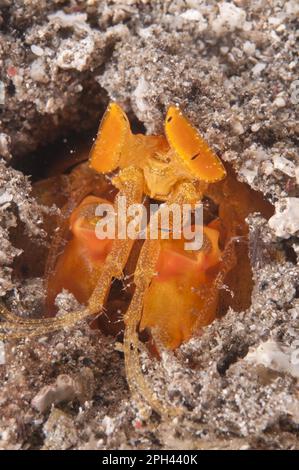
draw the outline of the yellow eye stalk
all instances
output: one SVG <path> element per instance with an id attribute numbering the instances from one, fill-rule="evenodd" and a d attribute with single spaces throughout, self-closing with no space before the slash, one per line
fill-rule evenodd
<path id="1" fill-rule="evenodd" d="M 223 179 L 226 175 L 225 169 L 221 161 L 215 153 L 211 149 L 207 143 L 200 135 L 183 114 L 177 107 L 171 106 L 168 110 L 165 122 L 165 133 L 170 146 L 194 176 L 195 178 L 208 183 L 212 183 Z"/>
<path id="2" fill-rule="evenodd" d="M 130 125 L 127 116 L 120 107 L 120 106 L 115 103 L 110 103 L 104 115 L 99 127 L 98 134 L 91 151 L 90 156 L 90 166 L 98 172 L 101 173 L 107 173 L 113 171 L 119 166 L 121 154 L 131 132 L 130 129 Z"/>
<path id="3" fill-rule="evenodd" d="M 178 410 L 173 409 L 155 397 L 142 374 L 139 362 L 140 342 L 138 332 L 146 328 L 152 335 L 152 339 L 170 349 L 177 348 L 215 318 L 219 304 L 219 287 L 235 264 L 235 253 L 231 239 L 235 237 L 234 226 L 243 227 L 246 234 L 246 225 L 235 216 L 238 223 L 233 225 L 228 217 L 229 211 L 221 205 L 225 199 L 224 194 L 208 193 L 209 183 L 219 182 L 227 176 L 222 162 L 179 109 L 173 106 L 169 107 L 165 121 L 165 136 L 151 136 L 132 133 L 127 115 L 117 103 L 110 103 L 100 125 L 98 134 L 90 153 L 89 162 L 91 177 L 81 186 L 76 207 L 67 219 L 69 228 L 68 239 L 60 256 L 61 246 L 55 239 L 49 254 L 47 282 L 48 286 L 48 305 L 53 306 L 55 298 L 63 288 L 70 290 L 85 307 L 81 310 L 63 316 L 37 320 L 22 319 L 2 308 L 2 315 L 6 320 L 1 326 L 0 339 L 13 338 L 43 334 L 77 322 L 83 318 L 100 315 L 109 301 L 110 288 L 114 279 L 124 280 L 124 271 L 130 269 L 129 255 L 133 252 L 133 258 L 138 258 L 130 275 L 133 279 L 135 287 L 131 300 L 124 307 L 124 349 L 127 378 L 132 392 L 146 401 L 158 412 L 164 414 L 176 414 Z M 167 208 L 176 203 L 180 208 L 186 203 L 200 201 L 203 195 L 198 182 L 202 184 L 211 199 L 214 195 L 220 210 L 203 223 L 204 245 L 190 253 L 185 251 L 183 240 L 170 239 L 164 240 L 160 233 L 158 239 L 146 238 L 139 254 L 134 239 L 116 237 L 109 241 L 96 238 L 94 230 L 96 224 L 95 209 L 99 203 L 111 204 L 114 213 L 119 217 L 119 202 L 125 200 L 126 210 L 133 205 L 140 204 L 146 196 L 162 201 Z M 110 189 L 101 193 L 97 187 L 99 175 L 114 172 Z M 86 174 L 86 166 L 82 165 L 82 173 L 76 168 L 76 178 Z M 116 195 L 113 201 L 108 200 L 112 190 Z M 75 186 L 80 187 L 79 179 Z"/>

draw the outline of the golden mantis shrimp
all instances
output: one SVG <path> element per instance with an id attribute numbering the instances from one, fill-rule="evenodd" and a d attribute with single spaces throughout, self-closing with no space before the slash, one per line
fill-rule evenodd
<path id="1" fill-rule="evenodd" d="M 218 313 L 221 302 L 221 288 L 236 266 L 235 240 L 248 234 L 245 218 L 256 206 L 261 207 L 262 203 L 254 204 L 247 190 L 241 187 L 227 174 L 222 162 L 179 109 L 173 105 L 169 107 L 164 124 L 165 135 L 154 136 L 132 133 L 128 118 L 120 106 L 112 101 L 108 107 L 101 122 L 97 137 L 91 150 L 88 162 L 73 170 L 71 177 L 76 187 L 69 202 L 64 207 L 59 229 L 53 239 L 46 267 L 47 308 L 53 314 L 54 302 L 58 293 L 65 289 L 71 292 L 84 307 L 76 311 L 59 316 L 36 319 L 24 318 L 12 313 L 3 304 L 1 308 L 0 339 L 4 340 L 41 335 L 72 325 L 85 318 L 94 318 L 104 311 L 113 280 L 123 280 L 125 269 L 135 250 L 136 240 L 127 238 L 99 239 L 94 232 L 97 221 L 96 208 L 99 204 L 111 204 L 118 218 L 117 208 L 120 199 L 125 197 L 126 207 L 143 202 L 144 198 L 155 200 L 167 206 L 189 204 L 193 206 L 205 197 L 210 198 L 219 208 L 217 216 L 209 213 L 203 225 L 203 245 L 198 249 L 187 252 L 184 248 L 184 240 L 160 236 L 156 239 L 146 238 L 135 260 L 132 272 L 134 288 L 124 316 L 124 348 L 126 375 L 132 394 L 140 397 L 160 414 L 172 415 L 178 412 L 157 398 L 143 376 L 139 362 L 140 339 L 138 333 L 146 329 L 166 348 L 174 350 L 195 335 L 204 326 L 212 322 Z M 248 283 L 250 284 L 250 266 L 242 261 L 245 270 L 244 280 L 231 276 L 229 282 L 241 295 L 243 307 L 248 301 Z M 108 175 L 112 183 L 112 196 L 107 200 L 107 185 L 102 175 Z M 66 242 L 67 232 L 70 236 Z"/>

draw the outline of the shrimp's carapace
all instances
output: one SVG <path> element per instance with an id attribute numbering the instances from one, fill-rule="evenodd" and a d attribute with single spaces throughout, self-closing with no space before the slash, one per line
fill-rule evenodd
<path id="1" fill-rule="evenodd" d="M 65 248 L 48 280 L 48 285 L 47 302 L 49 307 L 53 306 L 56 297 L 58 293 L 65 289 L 69 290 L 76 298 L 81 303 L 86 304 L 95 287 L 106 258 L 110 251 L 112 244 L 112 240 L 106 239 L 99 239 L 96 234 L 96 227 L 97 219 L 95 215 L 96 207 L 100 204 L 112 204 L 102 198 L 88 195 L 72 213 L 70 219 L 70 229 L 72 236 Z"/>
<path id="2" fill-rule="evenodd" d="M 145 297 L 143 313 L 139 329 L 153 329 L 166 348 L 174 349 L 192 337 L 194 326 L 197 322 L 197 327 L 206 325 L 214 319 L 216 314 L 217 298 L 213 289 L 211 290 L 217 271 L 210 269 L 220 264 L 222 252 L 219 247 L 219 232 L 215 229 L 208 227 L 203 227 L 204 239 L 202 248 L 196 251 L 189 252 L 184 250 L 184 245 L 181 240 L 160 240 L 161 248 L 156 268 L 157 272 L 152 280 Z M 210 300 L 210 308 L 204 308 L 208 300 Z"/>

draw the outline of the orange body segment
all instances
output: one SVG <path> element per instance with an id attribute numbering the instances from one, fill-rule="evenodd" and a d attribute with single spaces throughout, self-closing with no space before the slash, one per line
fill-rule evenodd
<path id="1" fill-rule="evenodd" d="M 203 294 L 202 287 L 209 289 L 214 276 L 208 273 L 209 268 L 217 266 L 221 261 L 221 251 L 218 245 L 219 231 L 204 226 L 204 234 L 208 242 L 202 249 L 194 252 L 184 251 L 184 246 L 180 240 L 161 240 L 161 250 L 157 265 L 157 275 L 153 279 L 145 296 L 144 308 L 140 326 L 141 330 L 146 328 L 155 329 L 158 337 L 167 348 L 174 349 L 192 337 L 194 325 L 201 315 L 200 324 L 205 325 L 215 318 L 218 296 L 214 297 L 208 308 L 203 311 L 207 299 Z"/>

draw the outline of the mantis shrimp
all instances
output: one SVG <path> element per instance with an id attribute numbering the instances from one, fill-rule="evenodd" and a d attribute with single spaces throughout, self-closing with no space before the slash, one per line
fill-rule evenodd
<path id="1" fill-rule="evenodd" d="M 238 239 L 247 236 L 247 227 L 244 221 L 249 212 L 262 206 L 261 202 L 254 204 L 247 190 L 239 186 L 227 172 L 219 158 L 178 108 L 170 105 L 165 120 L 165 135 L 152 136 L 132 133 L 128 118 L 120 106 L 112 101 L 108 107 L 101 122 L 97 136 L 89 156 L 88 164 L 84 163 L 73 170 L 70 176 L 71 196 L 64 206 L 58 231 L 54 235 L 46 266 L 47 309 L 53 316 L 37 319 L 23 318 L 10 312 L 5 306 L 1 307 L 0 339 L 18 338 L 40 335 L 71 325 L 85 318 L 94 318 L 103 312 L 114 280 L 122 280 L 127 265 L 133 262 L 134 289 L 124 317 L 124 350 L 126 374 L 129 386 L 133 394 L 140 397 L 160 414 L 172 415 L 178 412 L 164 403 L 155 396 L 141 371 L 139 360 L 140 341 L 139 333 L 144 330 L 150 331 L 164 347 L 173 350 L 196 334 L 201 328 L 214 320 L 223 302 L 227 302 L 220 293 L 226 280 L 240 295 L 242 306 L 248 302 L 248 285 L 250 281 L 250 267 L 242 253 L 240 258 L 245 270 L 244 279 L 232 274 L 237 263 L 235 244 Z M 217 216 L 208 208 L 203 228 L 203 243 L 201 248 L 186 252 L 183 239 L 146 238 L 138 254 L 134 256 L 136 240 L 127 238 L 98 239 L 94 230 L 97 222 L 96 207 L 100 204 L 112 204 L 117 217 L 121 216 L 117 211 L 119 200 L 124 197 L 127 207 L 150 198 L 170 207 L 174 203 L 179 205 L 188 204 L 193 205 L 208 196 L 219 207 Z M 71 292 L 84 307 L 80 310 L 53 317 L 54 302 L 57 295 L 64 288 Z M 105 175 L 111 180 L 110 187 Z"/>

